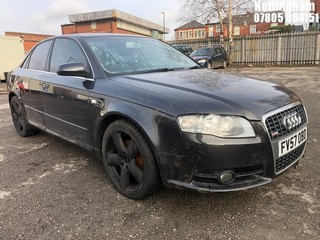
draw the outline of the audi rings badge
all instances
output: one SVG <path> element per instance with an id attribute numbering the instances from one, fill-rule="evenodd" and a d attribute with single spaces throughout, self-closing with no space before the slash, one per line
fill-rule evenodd
<path id="1" fill-rule="evenodd" d="M 282 120 L 282 124 L 286 129 L 290 131 L 291 130 L 297 127 L 301 124 L 302 120 L 300 115 L 296 112 L 293 113 L 285 116 L 284 116 Z"/>

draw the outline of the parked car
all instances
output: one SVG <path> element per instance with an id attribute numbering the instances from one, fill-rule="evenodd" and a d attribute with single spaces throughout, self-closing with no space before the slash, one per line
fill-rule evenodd
<path id="1" fill-rule="evenodd" d="M 227 53 L 223 47 L 219 45 L 215 45 L 211 47 L 202 47 L 198 48 L 191 53 L 190 56 L 192 58 L 200 64 L 205 67 L 210 68 L 208 69 L 221 67 L 226 68 L 229 62 Z"/>
<path id="2" fill-rule="evenodd" d="M 183 44 L 181 45 L 172 45 L 172 46 L 181 52 L 188 56 L 193 52 L 193 50 L 191 46 L 189 45 Z"/>
<path id="3" fill-rule="evenodd" d="M 60 35 L 43 41 L 31 50 L 21 65 L 11 72 L 8 83 L 11 114 L 15 129 L 20 136 L 25 137 L 35 134 L 40 130 L 54 135 L 92 151 L 102 158 L 107 173 L 116 189 L 128 198 L 141 199 L 150 195 L 157 191 L 161 185 L 191 189 L 208 192 L 220 192 L 240 190 L 256 187 L 269 183 L 292 166 L 296 165 L 305 152 L 307 136 L 307 113 L 300 99 L 294 93 L 282 86 L 229 74 L 212 72 L 201 67 L 194 61 L 170 46 L 157 40 L 139 36 L 105 34 Z"/>

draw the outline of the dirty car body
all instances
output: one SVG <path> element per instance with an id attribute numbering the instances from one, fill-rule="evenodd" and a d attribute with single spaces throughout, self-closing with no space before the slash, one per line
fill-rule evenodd
<path id="1" fill-rule="evenodd" d="M 13 121 L 17 131 L 22 136 L 32 135 L 39 129 L 62 138 L 94 152 L 103 159 L 107 171 L 113 184 L 121 193 L 130 198 L 141 199 L 154 193 L 162 183 L 167 186 L 180 187 L 211 192 L 235 191 L 260 186 L 268 183 L 298 162 L 305 152 L 307 136 L 307 113 L 299 97 L 284 87 L 269 83 L 200 68 L 198 64 L 175 49 L 157 40 L 135 36 L 104 34 L 85 34 L 60 36 L 43 41 L 30 52 L 22 64 L 9 75 L 9 98 Z"/>

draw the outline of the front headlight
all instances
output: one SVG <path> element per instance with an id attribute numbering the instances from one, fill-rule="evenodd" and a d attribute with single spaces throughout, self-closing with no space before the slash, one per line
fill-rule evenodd
<path id="1" fill-rule="evenodd" d="M 203 64 L 207 62 L 207 60 L 203 59 L 198 61 L 199 64 Z"/>
<path id="2" fill-rule="evenodd" d="M 194 133 L 198 133 L 217 136 L 217 137 L 228 138 L 242 138 L 255 137 L 256 135 L 254 130 L 250 122 L 245 119 L 241 117 L 235 116 L 221 116 L 213 114 L 207 115 L 187 115 L 178 117 L 179 126 L 183 132 Z"/>

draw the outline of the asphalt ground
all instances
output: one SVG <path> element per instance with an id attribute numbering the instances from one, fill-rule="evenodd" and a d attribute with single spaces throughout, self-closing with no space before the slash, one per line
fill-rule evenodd
<path id="1" fill-rule="evenodd" d="M 0 81 L 0 95 L 8 93 L 7 92 L 7 90 L 5 81 Z"/>
<path id="2" fill-rule="evenodd" d="M 318 240 L 320 235 L 320 159 L 319 152 L 320 132 L 319 127 L 320 105 L 320 67 L 300 67 L 298 68 L 249 68 L 220 70 L 253 77 L 283 85 L 294 91 L 303 99 L 309 115 L 307 156 L 302 160 L 297 169 L 291 169 L 270 184 L 259 188 L 237 192 L 225 193 L 201 194 L 197 192 L 168 189 L 163 189 L 156 195 L 140 201 L 128 200 L 115 190 L 105 174 L 102 163 L 91 154 L 78 147 L 44 133 L 28 138 L 21 138 L 16 134 L 11 119 L 6 95 L 0 95 L 0 239 L 30 239 L 34 240 L 53 239 L 212 239 L 234 239 L 275 240 L 300 239 Z"/>

